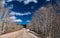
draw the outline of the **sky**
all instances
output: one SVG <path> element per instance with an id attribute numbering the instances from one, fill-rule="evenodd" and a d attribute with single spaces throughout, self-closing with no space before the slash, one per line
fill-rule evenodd
<path id="1" fill-rule="evenodd" d="M 30 22 L 31 22 L 33 14 L 35 13 L 35 11 L 44 5 L 48 2 L 50 2 L 50 0 L 5 0 L 5 5 L 4 3 L 6 9 L 8 5 L 10 8 L 9 15 L 9 19 L 10 17 L 11 22 L 16 22 L 16 24 L 26 24 Z"/>

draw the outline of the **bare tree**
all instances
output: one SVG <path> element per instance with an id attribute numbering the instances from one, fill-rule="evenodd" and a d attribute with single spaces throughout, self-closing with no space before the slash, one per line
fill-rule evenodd
<path id="1" fill-rule="evenodd" d="M 48 4 L 40 8 L 38 9 L 40 10 L 37 10 L 32 18 L 32 21 L 30 26 L 34 28 L 33 31 L 34 29 L 37 34 L 37 30 L 35 29 L 38 29 L 38 32 L 41 36 L 41 33 L 44 37 L 45 38 L 59 38 L 60 37 L 59 33 L 60 35 L 60 14 L 58 14 L 57 10 L 60 10 L 58 8 L 60 7 L 53 5 L 50 3 L 48 3 Z M 31 27 L 30 29 L 32 29 Z M 56 7 L 56 8 L 55 9 L 55 7 Z M 28 26 L 29 26 L 29 25 L 28 24 Z"/>

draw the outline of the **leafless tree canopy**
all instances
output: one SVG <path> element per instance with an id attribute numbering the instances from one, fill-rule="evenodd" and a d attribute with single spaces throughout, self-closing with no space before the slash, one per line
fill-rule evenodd
<path id="1" fill-rule="evenodd" d="M 38 8 L 40 9 L 36 11 L 32 18 L 32 22 L 27 25 L 27 29 L 28 28 L 43 36 L 45 37 L 43 38 L 60 38 L 60 4 L 58 0 L 55 1 L 58 3 L 53 5 L 49 3 L 48 4 L 40 8 Z"/>

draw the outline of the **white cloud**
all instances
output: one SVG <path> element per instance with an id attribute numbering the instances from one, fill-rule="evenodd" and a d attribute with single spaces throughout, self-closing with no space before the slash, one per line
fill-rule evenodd
<path id="1" fill-rule="evenodd" d="M 39 1 L 35 0 L 25 0 L 24 3 L 25 4 L 29 4 L 31 2 L 37 3 Z"/>
<path id="2" fill-rule="evenodd" d="M 32 13 L 29 12 L 25 12 L 27 13 L 15 13 L 15 15 L 23 16 L 26 15 L 30 15 Z"/>
<path id="3" fill-rule="evenodd" d="M 11 2 L 13 0 L 7 0 L 7 2 Z"/>
<path id="4" fill-rule="evenodd" d="M 13 22 L 22 22 L 22 20 L 20 19 L 17 19 L 13 20 Z"/>
<path id="5" fill-rule="evenodd" d="M 14 16 L 10 16 L 12 17 L 8 17 L 10 18 L 10 22 L 22 22 L 22 20 L 20 19 L 16 19 L 16 17 Z"/>
<path id="6" fill-rule="evenodd" d="M 31 13 L 32 12 L 20 13 L 11 12 L 9 15 L 20 15 L 18 16 L 30 15 Z"/>
<path id="7" fill-rule="evenodd" d="M 49 1 L 51 0 L 47 0 L 45 1 Z"/>
<path id="8" fill-rule="evenodd" d="M 15 12 L 12 11 L 9 15 L 15 15 Z"/>
<path id="9" fill-rule="evenodd" d="M 17 18 L 15 16 L 11 16 L 10 18 L 9 16 L 10 20 L 13 20 Z"/>
<path id="10" fill-rule="evenodd" d="M 30 22 L 30 20 L 27 20 L 27 22 Z"/>
<path id="11" fill-rule="evenodd" d="M 5 1 L 3 1 L 2 4 L 5 4 Z"/>
<path id="12" fill-rule="evenodd" d="M 40 9 L 47 9 L 45 7 L 41 7 Z"/>

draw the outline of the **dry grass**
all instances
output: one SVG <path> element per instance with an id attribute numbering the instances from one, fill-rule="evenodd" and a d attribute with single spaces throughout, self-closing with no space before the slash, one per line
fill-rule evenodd
<path id="1" fill-rule="evenodd" d="M 4 34 L 12 32 L 19 30 L 20 30 L 24 27 L 22 25 L 18 25 L 14 23 L 5 23 L 2 31 L 1 29 L 0 31 L 2 32 L 3 31 L 2 35 L 3 34 Z M 0 28 L 2 29 L 2 26 L 0 24 Z"/>

